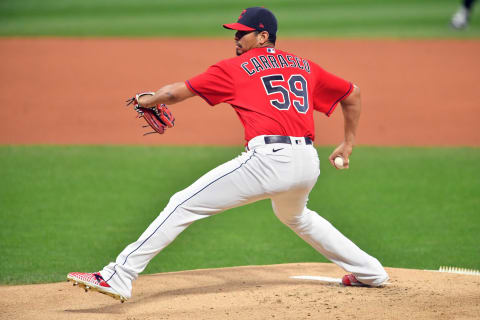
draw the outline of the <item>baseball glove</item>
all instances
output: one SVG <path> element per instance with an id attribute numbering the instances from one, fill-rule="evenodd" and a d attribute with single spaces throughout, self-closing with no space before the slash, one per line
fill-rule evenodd
<path id="1" fill-rule="evenodd" d="M 143 107 L 138 104 L 138 100 L 141 96 L 146 95 L 153 95 L 153 92 L 144 92 L 146 93 L 141 93 L 127 100 L 127 106 L 133 103 L 134 109 L 137 113 L 137 117 L 145 119 L 148 125 L 142 127 L 150 127 L 155 131 L 146 133 L 145 135 L 154 133 L 163 134 L 167 128 L 172 128 L 174 125 L 175 119 L 173 115 L 169 109 L 163 104 L 155 106 L 151 108 L 147 108 Z"/>

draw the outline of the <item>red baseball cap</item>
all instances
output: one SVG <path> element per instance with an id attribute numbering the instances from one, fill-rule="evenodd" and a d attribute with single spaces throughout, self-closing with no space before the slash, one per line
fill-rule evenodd
<path id="1" fill-rule="evenodd" d="M 276 35 L 277 29 L 277 21 L 273 13 L 267 9 L 263 7 L 251 7 L 243 10 L 236 23 L 224 24 L 223 27 L 227 29 L 237 30 L 242 31 L 266 31 L 272 35 Z"/>

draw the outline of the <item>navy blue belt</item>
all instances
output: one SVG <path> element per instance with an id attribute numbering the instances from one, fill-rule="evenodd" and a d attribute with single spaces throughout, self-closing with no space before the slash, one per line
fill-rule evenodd
<path id="1" fill-rule="evenodd" d="M 295 138 L 291 138 L 288 136 L 265 136 L 264 138 L 265 144 L 273 144 L 277 143 L 292 144 L 292 141 L 290 140 L 295 140 Z M 306 145 L 310 145 L 312 144 L 312 140 L 308 137 L 304 137 Z"/>

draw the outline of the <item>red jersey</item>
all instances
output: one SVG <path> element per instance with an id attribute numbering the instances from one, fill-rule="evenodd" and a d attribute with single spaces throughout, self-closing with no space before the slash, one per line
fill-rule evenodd
<path id="1" fill-rule="evenodd" d="M 208 103 L 213 106 L 223 102 L 230 104 L 236 111 L 245 129 L 245 138 L 247 142 L 254 137 L 260 135 L 278 135 L 304 137 L 308 137 L 314 140 L 314 132 L 313 110 L 317 110 L 329 116 L 333 111 L 338 103 L 352 92 L 353 84 L 327 72 L 313 62 L 274 48 L 264 48 L 254 48 L 239 56 L 221 61 L 209 67 L 205 72 L 186 81 L 187 87 L 194 93 L 200 96 Z"/>

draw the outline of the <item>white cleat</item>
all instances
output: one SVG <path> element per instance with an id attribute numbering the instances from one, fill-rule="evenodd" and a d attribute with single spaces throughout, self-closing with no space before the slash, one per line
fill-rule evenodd
<path id="1" fill-rule="evenodd" d="M 463 29 L 467 27 L 469 18 L 469 13 L 468 9 L 462 6 L 458 10 L 452 17 L 451 22 L 452 27 L 456 29 Z"/>

